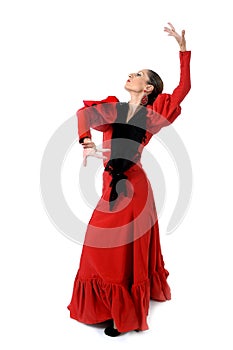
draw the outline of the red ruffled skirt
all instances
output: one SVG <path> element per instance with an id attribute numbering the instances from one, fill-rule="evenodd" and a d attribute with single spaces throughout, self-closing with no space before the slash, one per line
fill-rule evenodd
<path id="1" fill-rule="evenodd" d="M 148 179 L 140 164 L 136 164 L 125 173 L 128 177 L 127 184 L 127 197 L 122 192 L 117 199 L 112 212 L 109 208 L 109 199 L 111 176 L 105 170 L 103 174 L 103 193 L 93 213 L 87 228 L 85 239 L 80 261 L 80 265 L 74 283 L 72 298 L 68 308 L 70 312 L 70 317 L 80 322 L 88 324 L 96 324 L 110 319 L 114 319 L 117 329 L 121 332 L 126 332 L 137 329 L 142 330 L 148 329 L 147 318 L 150 299 L 158 301 L 171 300 L 170 288 L 167 282 L 168 272 L 165 268 L 160 244 L 159 229 L 155 204 L 152 189 Z"/>

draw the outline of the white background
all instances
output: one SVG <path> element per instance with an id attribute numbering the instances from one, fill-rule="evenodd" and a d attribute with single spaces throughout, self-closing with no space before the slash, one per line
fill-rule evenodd
<path id="1" fill-rule="evenodd" d="M 180 349 L 185 350 L 213 348 L 232 349 L 232 270 L 232 182 L 233 175 L 231 167 L 232 111 L 232 37 L 230 1 L 163 1 L 139 0 L 111 2 L 106 0 L 58 1 L 13 1 L 1 1 L 0 14 L 1 53 L 0 57 L 1 111 L 1 186 L 0 190 L 1 206 L 1 291 L 0 308 L 2 349 L 73 349 L 93 345 L 96 349 L 123 348 L 152 346 L 160 350 Z M 50 220 L 44 209 L 40 192 L 40 166 L 44 150 L 54 131 L 81 107 L 83 99 L 102 99 L 109 95 L 116 95 L 120 100 L 127 101 L 128 96 L 123 86 L 129 72 L 148 67 L 158 72 L 163 78 L 166 92 L 170 93 L 177 84 L 179 75 L 178 46 L 174 39 L 162 31 L 168 21 L 172 22 L 178 31 L 186 29 L 187 48 L 192 50 L 192 89 L 182 105 L 182 115 L 173 123 L 188 151 L 192 164 L 194 180 L 192 200 L 184 221 L 172 235 L 165 234 L 172 208 L 169 203 L 177 192 L 177 181 L 173 177 L 175 173 L 172 169 L 166 175 L 168 190 L 168 201 L 160 223 L 163 252 L 167 268 L 170 272 L 169 282 L 172 288 L 172 301 L 161 304 L 152 304 L 148 321 L 150 330 L 138 334 L 130 333 L 115 339 L 110 339 L 103 334 L 103 329 L 84 325 L 70 319 L 66 308 L 70 300 L 74 280 L 82 247 L 63 236 Z M 80 167 L 82 153 L 76 144 L 72 151 L 77 153 L 76 162 L 69 167 L 71 174 Z"/>

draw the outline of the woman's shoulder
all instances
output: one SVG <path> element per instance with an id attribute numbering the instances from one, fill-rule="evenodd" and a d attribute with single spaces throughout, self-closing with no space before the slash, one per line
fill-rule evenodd
<path id="1" fill-rule="evenodd" d="M 115 103 L 119 102 L 119 99 L 115 96 L 108 96 L 108 97 L 102 100 L 83 100 L 84 105 L 85 107 L 89 107 L 100 104 L 107 103 Z"/>
<path id="2" fill-rule="evenodd" d="M 163 107 L 165 103 L 170 101 L 171 95 L 172 94 L 166 93 L 160 93 L 155 100 L 152 105 L 148 105 L 147 107 L 149 110 L 153 110 L 156 111 L 157 109 L 161 109 L 161 107 Z"/>

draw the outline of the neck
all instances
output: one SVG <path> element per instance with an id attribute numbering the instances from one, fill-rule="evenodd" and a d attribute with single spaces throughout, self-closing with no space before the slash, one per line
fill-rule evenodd
<path id="1" fill-rule="evenodd" d="M 139 106 L 141 102 L 141 100 L 144 95 L 144 93 L 142 92 L 140 93 L 133 93 L 129 94 L 131 95 L 131 100 L 130 98 L 129 104 L 136 105 L 134 106 Z"/>

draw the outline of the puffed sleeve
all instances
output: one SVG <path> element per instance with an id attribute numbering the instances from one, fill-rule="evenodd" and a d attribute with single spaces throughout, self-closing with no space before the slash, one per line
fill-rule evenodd
<path id="1" fill-rule="evenodd" d="M 167 94 L 163 93 L 159 95 L 154 102 L 150 112 L 150 116 L 148 120 L 148 127 L 149 131 L 153 134 L 157 133 L 162 127 L 170 125 L 181 113 L 181 108 L 180 104 L 191 89 L 190 68 L 191 51 L 179 52 L 180 62 L 180 80 L 178 86 L 174 90 L 172 94 Z"/>
<path id="2" fill-rule="evenodd" d="M 80 144 L 86 137 L 91 138 L 91 128 L 95 129 L 99 131 L 104 131 L 107 127 L 113 120 L 113 104 L 120 101 L 114 96 L 109 96 L 105 99 L 100 101 L 94 101 L 84 100 L 84 107 L 80 108 L 76 113 L 78 125 L 78 136 Z"/>

